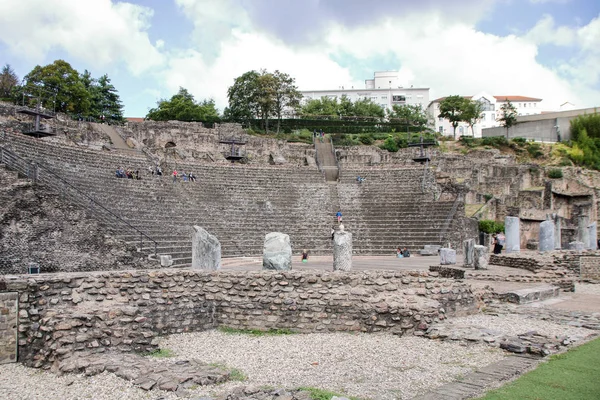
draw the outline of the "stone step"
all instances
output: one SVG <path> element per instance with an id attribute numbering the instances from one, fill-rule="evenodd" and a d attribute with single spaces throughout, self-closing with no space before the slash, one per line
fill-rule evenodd
<path id="1" fill-rule="evenodd" d="M 561 289 L 558 287 L 547 285 L 533 287 L 517 290 L 513 290 L 500 294 L 500 298 L 505 301 L 518 304 L 524 304 L 547 300 L 548 299 L 558 297 Z"/>

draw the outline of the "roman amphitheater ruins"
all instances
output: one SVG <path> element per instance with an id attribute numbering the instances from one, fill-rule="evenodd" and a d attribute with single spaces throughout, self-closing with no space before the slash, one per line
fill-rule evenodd
<path id="1" fill-rule="evenodd" d="M 460 154 L 429 147 L 425 163 L 417 146 L 390 153 L 373 146 L 336 147 L 327 139 L 309 145 L 247 134 L 239 125 L 144 121 L 115 126 L 74 121 L 61 115 L 49 117 L 47 127 L 36 127 L 37 137 L 26 135 L 32 117 L 16 106 L 0 103 L 0 398 L 11 398 L 104 399 L 309 399 L 316 388 L 362 399 L 456 399 L 476 397 L 539 365 L 547 356 L 594 338 L 600 329 L 600 256 L 596 245 L 600 173 L 566 166 L 563 178 L 551 179 L 542 165 L 517 163 L 513 157 L 488 148 Z M 506 249 L 500 254 L 490 254 L 490 235 L 479 233 L 478 219 L 506 221 Z M 118 179 L 114 173 L 121 168 L 136 172 L 141 179 Z M 410 249 L 412 257 L 396 258 L 398 247 Z M 174 170 L 197 177 L 192 181 L 172 176 Z M 304 249 L 309 262 L 300 261 Z"/>

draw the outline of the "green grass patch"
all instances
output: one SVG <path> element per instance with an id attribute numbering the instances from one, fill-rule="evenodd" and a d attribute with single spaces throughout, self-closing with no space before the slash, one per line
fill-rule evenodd
<path id="1" fill-rule="evenodd" d="M 229 334 L 240 334 L 256 336 L 269 336 L 284 335 L 295 334 L 295 332 L 289 329 L 271 329 L 267 330 L 249 329 L 243 329 L 233 328 L 225 326 L 219 326 L 219 331 Z"/>
<path id="2" fill-rule="evenodd" d="M 158 349 L 154 351 L 147 353 L 146 355 L 151 357 L 160 358 L 170 358 L 176 356 L 175 352 L 171 351 L 173 350 L 168 349 L 164 348 L 166 349 Z"/>
<path id="3" fill-rule="evenodd" d="M 318 388 L 310 387 L 301 387 L 296 390 L 309 392 L 312 399 L 315 400 L 330 400 L 333 396 L 342 397 L 347 397 L 353 400 L 361 400 L 356 397 L 349 397 L 345 395 L 337 393 L 331 391 Z"/>
<path id="4" fill-rule="evenodd" d="M 540 365 L 537 369 L 526 374 L 515 381 L 499 389 L 490 392 L 481 400 L 507 400 L 511 399 L 534 400 L 596 400 L 600 398 L 600 381 L 598 377 L 600 373 L 600 339 L 597 339 L 559 355 L 552 356 L 548 362 Z"/>

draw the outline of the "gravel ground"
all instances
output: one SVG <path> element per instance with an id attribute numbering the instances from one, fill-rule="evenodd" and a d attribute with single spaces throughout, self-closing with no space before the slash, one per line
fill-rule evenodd
<path id="1" fill-rule="evenodd" d="M 598 284 L 593 284 L 579 283 L 575 285 L 575 293 L 581 294 L 600 295 L 600 285 Z"/>
<path id="2" fill-rule="evenodd" d="M 410 336 L 400 337 L 387 334 L 349 334 L 345 333 L 266 336 L 259 337 L 242 334 L 227 334 L 216 331 L 171 336 L 162 341 L 161 347 L 171 349 L 178 355 L 177 359 L 195 358 L 207 362 L 217 362 L 242 371 L 248 376 L 248 384 L 293 388 L 301 386 L 319 387 L 363 398 L 390 399 L 409 398 L 484 366 L 502 359 L 504 355 L 501 351 L 482 345 L 464 347 L 457 343 L 439 342 Z"/>

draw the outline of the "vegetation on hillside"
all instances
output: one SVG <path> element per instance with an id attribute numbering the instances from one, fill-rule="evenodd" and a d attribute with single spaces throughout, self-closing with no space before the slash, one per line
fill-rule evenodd
<path id="1" fill-rule="evenodd" d="M 171 120 L 186 121 L 191 121 L 214 122 L 219 120 L 219 114 L 212 99 L 197 102 L 187 89 L 180 87 L 178 93 L 172 96 L 170 100 L 162 99 L 157 102 L 157 107 L 150 109 L 145 119 L 159 121 L 167 121 Z"/>

